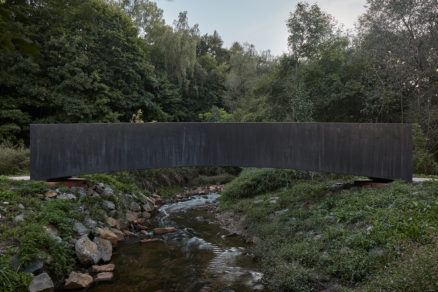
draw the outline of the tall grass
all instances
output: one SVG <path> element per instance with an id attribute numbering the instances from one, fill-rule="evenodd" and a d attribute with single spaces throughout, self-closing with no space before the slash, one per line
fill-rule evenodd
<path id="1" fill-rule="evenodd" d="M 13 146 L 8 143 L 2 143 L 0 146 L 0 175 L 23 175 L 29 173 L 30 157 L 30 150 L 22 146 Z"/>

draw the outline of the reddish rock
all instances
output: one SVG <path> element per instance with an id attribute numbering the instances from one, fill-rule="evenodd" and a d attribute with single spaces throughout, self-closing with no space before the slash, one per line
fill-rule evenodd
<path id="1" fill-rule="evenodd" d="M 134 224 L 141 224 L 145 222 L 146 220 L 146 218 L 141 218 L 136 220 L 135 219 Z"/>
<path id="2" fill-rule="evenodd" d="M 119 241 L 121 241 L 125 240 L 123 232 L 115 228 L 112 228 L 111 231 L 115 233 L 118 238 Z"/>
<path id="3" fill-rule="evenodd" d="M 156 228 L 153 230 L 154 234 L 158 235 L 174 232 L 176 231 L 176 228 L 174 227 L 166 227 L 164 228 Z"/>
<path id="4" fill-rule="evenodd" d="M 101 273 L 100 273 L 96 275 L 96 279 L 95 280 L 100 282 L 101 281 L 111 281 L 113 278 L 113 273 L 111 272 L 103 272 Z"/>
<path id="5" fill-rule="evenodd" d="M 67 280 L 66 280 L 64 288 L 69 289 L 79 289 L 88 287 L 93 281 L 93 277 L 88 274 L 79 273 L 75 271 L 71 272 Z"/>
<path id="6" fill-rule="evenodd" d="M 112 244 L 113 246 L 117 245 L 117 243 L 119 240 L 118 236 L 112 231 L 107 228 L 96 228 L 96 229 L 98 233 L 101 238 L 109 240 Z"/>
<path id="7" fill-rule="evenodd" d="M 139 215 L 139 213 L 135 212 L 128 211 L 127 213 L 126 211 L 126 219 L 130 222 L 134 222 L 138 219 Z"/>
<path id="8" fill-rule="evenodd" d="M 93 265 L 92 268 L 92 272 L 95 273 L 109 272 L 113 272 L 115 268 L 115 265 L 113 264 L 109 264 L 105 265 Z"/>
<path id="9" fill-rule="evenodd" d="M 50 190 L 45 193 L 45 197 L 50 198 L 56 197 L 57 195 L 58 194 L 54 191 L 52 190 Z"/>
<path id="10" fill-rule="evenodd" d="M 148 232 L 145 230 L 142 230 L 139 232 L 145 235 L 148 235 Z"/>
<path id="11" fill-rule="evenodd" d="M 150 239 L 146 239 L 140 240 L 142 244 L 143 243 L 147 243 L 156 242 L 160 240 L 157 238 L 152 238 Z"/>

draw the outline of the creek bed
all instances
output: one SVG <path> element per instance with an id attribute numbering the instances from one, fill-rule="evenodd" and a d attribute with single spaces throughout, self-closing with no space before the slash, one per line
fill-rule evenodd
<path id="1" fill-rule="evenodd" d="M 223 229 L 215 217 L 214 206 L 210 205 L 220 196 L 213 193 L 207 195 L 193 196 L 187 201 L 164 205 L 161 208 L 153 223 L 157 227 L 165 227 L 172 226 L 177 228 L 176 232 L 166 234 L 158 237 L 161 241 L 150 243 L 140 243 L 140 238 L 132 238 L 119 244 L 113 256 L 112 262 L 116 265 L 114 282 L 97 285 L 88 290 L 93 292 L 130 291 L 228 291 L 266 291 L 261 282 L 262 274 L 257 270 L 257 266 L 240 236 L 226 236 L 230 233 Z"/>

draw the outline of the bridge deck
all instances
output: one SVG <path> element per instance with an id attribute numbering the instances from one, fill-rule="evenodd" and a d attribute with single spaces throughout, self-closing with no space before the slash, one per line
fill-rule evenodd
<path id="1" fill-rule="evenodd" d="M 412 130 L 410 125 L 402 124 L 358 124 L 336 123 L 151 123 L 139 124 L 120 123 L 116 124 L 71 124 L 31 125 L 31 179 L 42 180 L 85 174 L 125 170 L 190 166 L 231 166 L 285 168 L 359 175 L 378 178 L 412 180 Z"/>

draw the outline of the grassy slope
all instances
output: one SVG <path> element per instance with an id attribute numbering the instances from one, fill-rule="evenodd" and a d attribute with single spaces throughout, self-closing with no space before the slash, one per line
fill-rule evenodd
<path id="1" fill-rule="evenodd" d="M 331 288 L 337 290 L 359 289 L 370 291 L 380 290 L 395 291 L 438 291 L 438 249 L 436 239 L 436 228 L 438 228 L 438 182 L 409 185 L 399 182 L 393 183 L 386 187 L 377 189 L 355 189 L 343 190 L 336 183 L 341 180 L 330 181 L 322 178 L 314 180 L 296 180 L 280 187 L 263 184 L 259 177 L 261 171 L 245 170 L 239 178 L 234 181 L 224 190 L 222 205 L 246 216 L 246 222 L 252 232 L 261 239 L 255 251 L 270 286 L 276 291 L 315 291 Z M 251 182 L 257 182 L 257 188 L 265 191 L 251 193 L 256 197 L 248 198 Z"/>

